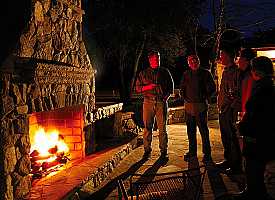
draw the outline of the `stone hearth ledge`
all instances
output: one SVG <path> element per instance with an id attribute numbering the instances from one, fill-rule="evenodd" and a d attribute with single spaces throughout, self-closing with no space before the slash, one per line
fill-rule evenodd
<path id="1" fill-rule="evenodd" d="M 54 175 L 40 179 L 33 183 L 31 191 L 29 197 L 30 200 L 48 200 L 73 199 L 77 196 L 78 192 L 84 185 L 88 184 L 91 189 L 95 189 L 100 186 L 101 182 L 105 180 L 115 167 L 117 167 L 120 161 L 126 157 L 133 149 L 137 147 L 137 136 L 130 141 L 126 144 L 113 148 L 101 151 L 88 156 L 81 160 L 72 161 L 65 165 L 64 169 Z"/>

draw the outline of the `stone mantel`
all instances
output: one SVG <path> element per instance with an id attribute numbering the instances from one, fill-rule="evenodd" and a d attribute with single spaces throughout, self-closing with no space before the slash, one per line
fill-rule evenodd
<path id="1" fill-rule="evenodd" d="M 35 72 L 35 81 L 39 84 L 50 84 L 48 83 L 55 84 L 88 84 L 90 83 L 93 76 L 93 72 L 91 69 L 87 68 L 82 68 L 72 67 L 74 66 L 67 67 L 63 65 L 49 64 L 42 63 L 38 63 Z"/>
<path id="2" fill-rule="evenodd" d="M 36 59 L 26 58 L 13 57 L 10 65 L 8 69 L 4 68 L 0 69 L 1 73 L 8 73 L 12 74 L 15 82 L 22 83 L 34 82 L 38 84 L 90 84 L 94 76 L 94 69 L 90 68 L 81 67 L 81 68 L 65 63 L 55 61 L 41 60 Z"/>

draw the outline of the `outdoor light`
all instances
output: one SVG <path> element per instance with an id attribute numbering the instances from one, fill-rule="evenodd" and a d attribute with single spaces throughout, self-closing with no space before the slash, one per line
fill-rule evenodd
<path id="1" fill-rule="evenodd" d="M 275 50 L 258 50 L 257 52 L 257 56 L 265 56 L 271 59 L 275 59 Z"/>

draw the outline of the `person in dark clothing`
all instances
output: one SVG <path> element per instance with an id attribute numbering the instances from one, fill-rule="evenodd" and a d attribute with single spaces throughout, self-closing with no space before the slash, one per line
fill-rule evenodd
<path id="1" fill-rule="evenodd" d="M 184 158 L 187 162 L 191 157 L 197 157 L 197 150 L 196 127 L 198 126 L 201 135 L 203 147 L 203 154 L 204 152 L 203 161 L 205 162 L 212 161 L 211 154 L 211 149 L 209 137 L 209 131 L 207 123 L 208 105 L 213 97 L 216 93 L 216 88 L 214 80 L 210 72 L 204 69 L 200 68 L 200 61 L 197 55 L 190 55 L 187 60 L 190 69 L 184 72 L 182 80 L 180 85 L 181 95 L 185 102 L 185 113 L 187 128 L 187 132 L 189 143 L 189 151 L 185 154 Z"/>
<path id="2" fill-rule="evenodd" d="M 266 165 L 268 161 L 275 160 L 275 125 L 274 121 L 275 111 L 275 87 L 272 79 L 274 72 L 272 61 L 266 57 L 262 56 L 255 58 L 251 61 L 252 65 L 252 76 L 256 83 L 251 95 L 246 104 L 246 111 L 239 125 L 239 131 L 244 138 L 243 155 L 245 159 L 245 172 L 247 180 L 247 189 L 234 198 L 239 199 L 271 199 L 267 193 L 266 187 L 264 181 L 264 174 Z"/>
<path id="3" fill-rule="evenodd" d="M 143 106 L 143 113 L 144 131 L 143 135 L 144 149 L 144 153 L 143 158 L 147 159 L 150 157 L 151 151 L 152 133 L 154 125 L 155 119 L 156 117 L 156 120 L 159 132 L 159 146 L 161 153 L 161 158 L 167 157 L 168 138 L 167 133 L 168 102 L 167 104 L 168 99 L 173 92 L 174 88 L 174 83 L 171 75 L 168 69 L 160 67 L 160 56 L 159 52 L 152 51 L 148 54 L 149 64 L 150 62 L 150 67 L 140 72 L 137 79 L 136 86 L 136 91 L 143 94 L 144 99 Z"/>
<path id="4" fill-rule="evenodd" d="M 238 114 L 241 110 L 241 105 L 240 72 L 235 62 L 236 53 L 234 49 L 228 48 L 223 48 L 220 52 L 220 61 L 224 68 L 221 81 L 220 88 L 218 94 L 219 122 L 222 142 L 224 149 L 224 161 L 215 164 L 217 167 L 224 170 L 228 173 L 232 173 L 234 174 L 242 172 L 242 159 L 240 147 L 239 140 L 237 136 L 236 123 Z"/>

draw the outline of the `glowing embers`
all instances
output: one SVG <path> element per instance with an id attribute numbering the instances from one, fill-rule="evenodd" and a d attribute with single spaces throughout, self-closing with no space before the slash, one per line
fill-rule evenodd
<path id="1" fill-rule="evenodd" d="M 52 172 L 57 170 L 65 164 L 69 160 L 68 155 L 69 157 L 69 149 L 65 142 L 63 137 L 56 129 L 46 132 L 43 127 L 39 127 L 34 133 L 31 143 L 31 151 L 30 155 L 31 165 L 31 173 L 33 176 L 33 178 L 39 178 Z"/>

